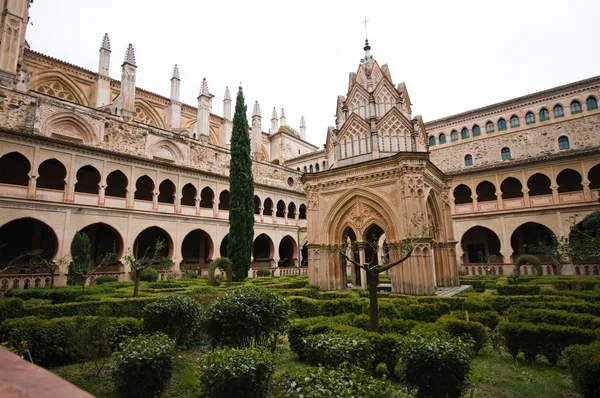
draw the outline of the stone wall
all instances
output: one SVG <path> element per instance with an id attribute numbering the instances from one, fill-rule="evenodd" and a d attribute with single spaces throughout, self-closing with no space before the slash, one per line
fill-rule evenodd
<path id="1" fill-rule="evenodd" d="M 498 132 L 486 135 L 484 131 L 479 139 L 472 139 L 463 143 L 432 150 L 430 158 L 443 172 L 450 172 L 465 169 L 464 157 L 468 154 L 473 156 L 473 167 L 496 164 L 502 162 L 501 153 L 502 148 L 507 147 L 511 150 L 511 160 L 517 160 L 551 155 L 559 152 L 558 138 L 564 135 L 569 138 L 570 149 L 576 149 L 593 148 L 597 146 L 597 141 L 600 130 L 600 114 L 596 113 L 585 117 L 540 126 L 512 133 L 499 134 Z"/>
<path id="2" fill-rule="evenodd" d="M 36 100 L 30 96 L 19 92 L 5 89 L 0 89 L 0 126 L 10 129 L 17 130 L 27 130 L 31 131 L 33 128 L 36 116 Z"/>

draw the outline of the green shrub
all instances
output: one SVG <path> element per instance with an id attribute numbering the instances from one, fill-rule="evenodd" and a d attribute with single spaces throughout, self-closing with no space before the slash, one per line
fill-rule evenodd
<path id="1" fill-rule="evenodd" d="M 569 298 L 577 300 L 582 300 L 587 302 L 596 304 L 600 304 L 600 294 L 594 291 L 583 291 L 561 290 L 542 290 L 540 294 L 549 296 Z"/>
<path id="2" fill-rule="evenodd" d="M 418 335 L 413 333 L 408 336 L 401 349 L 400 360 L 395 370 L 396 376 L 400 378 L 401 382 L 412 390 L 416 390 L 418 397 L 443 397 L 458 398 L 470 386 L 469 377 L 471 362 L 472 348 L 470 344 L 465 342 L 460 338 L 431 334 Z"/>
<path id="3" fill-rule="evenodd" d="M 245 286 L 240 288 L 215 299 L 205 318 L 204 327 L 214 346 L 221 345 L 237 347 L 247 347 L 253 344 L 261 346 L 274 346 L 278 335 L 283 332 L 290 320 L 290 305 L 284 297 L 272 292 L 252 286 Z"/>
<path id="4" fill-rule="evenodd" d="M 389 378 L 390 374 L 388 367 L 385 362 L 380 362 L 382 363 L 377 364 L 374 374 L 375 374 L 375 377 L 384 379 Z"/>
<path id="5" fill-rule="evenodd" d="M 461 297 L 445 297 L 429 296 L 424 297 L 417 297 L 417 304 L 438 304 L 443 303 L 449 306 L 450 311 L 458 310 L 463 309 L 463 304 L 465 301 L 465 299 Z M 404 304 L 411 304 L 404 299 Z M 398 302 L 398 298 L 395 298 L 394 301 Z"/>
<path id="6" fill-rule="evenodd" d="M 293 296 L 288 298 L 291 308 L 294 314 L 301 318 L 307 318 L 319 316 L 321 313 L 321 305 L 320 301 L 312 298 L 306 297 L 297 297 Z"/>
<path id="7" fill-rule="evenodd" d="M 381 333 L 389 333 L 406 334 L 416 326 L 418 322 L 414 320 L 406 320 L 399 318 L 392 319 L 384 318 L 380 318 L 380 322 L 379 329 Z M 360 327 L 366 330 L 370 330 L 370 323 L 367 328 Z"/>
<path id="8" fill-rule="evenodd" d="M 199 275 L 197 271 L 193 270 L 185 270 L 182 274 L 182 279 L 187 280 L 191 280 L 198 279 L 199 277 Z"/>
<path id="9" fill-rule="evenodd" d="M 480 312 L 492 310 L 492 305 L 488 302 L 483 300 L 472 298 L 468 298 L 470 299 L 465 300 L 463 304 L 462 309 L 471 313 L 476 312 Z"/>
<path id="10" fill-rule="evenodd" d="M 0 327 L 0 334 L 2 342 L 6 342 L 11 346 L 16 346 L 24 341 L 28 343 L 31 356 L 36 364 L 46 367 L 70 363 L 73 358 L 67 347 L 67 343 L 72 337 L 70 332 L 88 325 L 77 318 L 58 318 L 47 320 L 32 316 L 6 320 Z M 142 327 L 141 321 L 133 318 L 105 318 L 105 323 L 109 323 L 113 332 L 110 338 L 113 347 L 126 338 L 141 333 Z M 83 320 L 91 320 L 90 316 Z"/>
<path id="11" fill-rule="evenodd" d="M 157 270 L 151 267 L 147 267 L 140 272 L 140 278 L 139 276 L 140 281 L 150 282 L 154 282 L 158 281 L 158 276 L 159 278 L 158 272 Z"/>
<path id="12" fill-rule="evenodd" d="M 135 398 L 145 398 L 161 396 L 172 376 L 175 356 L 175 342 L 164 334 L 137 336 L 122 344 L 119 351 L 115 353 L 115 363 L 112 374 L 115 384 L 115 389 L 118 397 Z"/>
<path id="13" fill-rule="evenodd" d="M 345 364 L 337 368 L 311 367 L 305 367 L 294 369 L 283 374 L 275 381 L 274 398 L 307 398 L 338 397 L 384 398 L 393 398 L 398 396 L 391 385 L 384 380 L 375 379 L 364 369 Z"/>
<path id="14" fill-rule="evenodd" d="M 204 391 L 204 397 L 211 398 L 227 397 L 232 398 L 260 398 L 267 397 L 269 382 L 275 367 L 273 356 L 269 351 L 263 348 L 248 348 L 244 349 L 228 348 L 226 349 L 216 350 L 202 357 L 200 363 L 200 378 Z"/>
<path id="15" fill-rule="evenodd" d="M 224 272 L 226 280 L 229 285 L 232 281 L 232 262 L 228 258 L 224 257 L 220 257 L 215 259 L 210 263 L 208 271 L 208 281 L 209 285 L 214 286 L 219 286 L 223 278 L 222 275 L 218 276 L 214 275 L 217 268 Z"/>
<path id="16" fill-rule="evenodd" d="M 498 312 L 494 311 L 483 311 L 481 312 L 477 312 L 469 313 L 469 320 L 474 322 L 478 322 L 493 331 L 502 320 L 502 318 Z M 459 319 L 466 320 L 466 315 L 464 311 L 457 311 L 455 314 Z"/>
<path id="17" fill-rule="evenodd" d="M 333 331 L 321 334 L 317 334 L 306 337 L 303 342 L 304 345 L 303 350 L 306 361 L 314 365 L 337 366 L 345 362 L 347 362 L 365 369 L 371 371 L 373 366 L 374 356 L 374 347 L 368 339 L 358 334 L 353 334 L 347 333 L 341 334 Z"/>
<path id="18" fill-rule="evenodd" d="M 600 305 L 587 303 L 577 302 L 568 302 L 561 301 L 557 302 L 526 302 L 520 303 L 514 308 L 530 308 L 549 309 L 564 310 L 571 313 L 579 313 L 588 314 L 596 316 L 600 316 Z"/>
<path id="19" fill-rule="evenodd" d="M 414 320 L 422 322 L 434 322 L 441 316 L 450 312 L 450 308 L 448 304 L 441 302 L 436 304 L 416 304 L 410 305 L 404 308 L 402 312 L 402 318 Z"/>
<path id="20" fill-rule="evenodd" d="M 583 398 L 596 398 L 600 397 L 600 387 L 599 383 L 600 377 L 600 341 L 589 346 L 583 345 L 575 345 L 565 348 L 564 355 L 567 360 L 572 377 L 575 390 L 580 393 Z"/>
<path id="21" fill-rule="evenodd" d="M 170 295 L 162 297 L 145 307 L 143 320 L 144 324 L 144 329 L 148 333 L 160 332 L 175 340 L 178 346 L 184 347 L 193 345 L 193 341 L 197 334 L 200 326 L 200 322 L 203 311 L 201 305 L 189 297 L 177 295 Z"/>
<path id="22" fill-rule="evenodd" d="M 589 330 L 566 326 L 542 324 L 503 322 L 498 326 L 498 331 L 503 337 L 503 342 L 506 349 L 515 359 L 521 351 L 527 360 L 535 360 L 538 355 L 543 355 L 550 363 L 555 364 L 558 360 L 563 350 L 570 345 L 583 344 L 588 344 L 596 340 L 597 336 L 597 332 Z"/>
<path id="23" fill-rule="evenodd" d="M 542 323 L 556 325 L 573 326 L 584 329 L 600 329 L 600 318 L 592 315 L 572 313 L 563 310 L 541 309 L 528 309 L 520 308 L 510 312 L 509 319 L 514 322 Z"/>
<path id="24" fill-rule="evenodd" d="M 540 295 L 541 286 L 534 286 L 512 285 L 507 285 L 505 286 L 500 286 L 497 290 L 500 295 L 507 296 L 533 295 Z"/>
<path id="25" fill-rule="evenodd" d="M 258 269 L 256 273 L 257 277 L 266 277 L 271 276 L 271 272 L 270 269 Z"/>
<path id="26" fill-rule="evenodd" d="M 101 285 L 105 283 L 111 283 L 118 282 L 118 276 L 112 275 L 101 275 L 95 278 L 95 284 L 97 285 Z"/>
<path id="27" fill-rule="evenodd" d="M 489 337 L 485 326 L 479 322 L 459 320 L 451 316 L 444 316 L 437 321 L 444 331 L 448 332 L 450 335 L 458 337 L 467 337 L 473 340 L 474 344 L 473 346 L 475 354 L 479 354 L 480 350 L 487 344 Z"/>
<path id="28" fill-rule="evenodd" d="M 25 310 L 23 301 L 19 298 L 0 298 L 0 325 L 6 319 L 18 318 L 24 316 Z"/>
<path id="29" fill-rule="evenodd" d="M 523 265 L 532 265 L 536 272 L 537 276 L 543 276 L 543 270 L 541 262 L 538 257 L 529 254 L 519 255 L 514 264 L 515 266 L 515 270 L 514 272 L 516 277 L 520 277 L 520 270 Z"/>
<path id="30" fill-rule="evenodd" d="M 127 317 L 142 318 L 144 309 L 146 305 L 159 299 L 159 297 L 145 297 L 141 298 L 113 299 L 103 301 L 92 301 L 76 303 L 69 303 L 49 305 L 42 305 L 38 307 L 25 308 L 26 315 L 39 316 L 43 318 L 52 318 L 76 316 L 94 316 L 100 314 L 105 314 L 116 317 Z"/>
<path id="31" fill-rule="evenodd" d="M 555 289 L 560 290 L 586 291 L 593 291 L 598 286 L 600 286 L 600 280 L 564 280 L 560 280 L 552 281 L 551 284 Z"/>

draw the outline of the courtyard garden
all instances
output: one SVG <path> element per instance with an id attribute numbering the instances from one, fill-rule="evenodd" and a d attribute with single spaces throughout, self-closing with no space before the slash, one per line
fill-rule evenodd
<path id="1" fill-rule="evenodd" d="M 0 300 L 0 339 L 4 347 L 51 371 L 97 397 L 455 397 L 600 397 L 600 277 L 592 276 L 468 276 L 460 281 L 476 288 L 454 298 L 439 298 L 434 296 L 412 297 L 384 292 L 378 294 L 379 317 L 378 332 L 371 331 L 368 291 L 361 289 L 322 292 L 304 276 L 266 277 L 212 286 L 204 279 L 140 282 L 138 297 L 133 298 L 134 282 L 113 282 L 108 278 L 97 278 L 98 284 L 84 288 L 75 286 L 40 289 L 14 290 Z"/>

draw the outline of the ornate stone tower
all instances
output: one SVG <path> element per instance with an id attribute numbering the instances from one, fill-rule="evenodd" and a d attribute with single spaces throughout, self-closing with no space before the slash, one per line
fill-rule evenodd
<path id="1" fill-rule="evenodd" d="M 101 107 L 110 104 L 110 78 L 109 74 L 110 66 L 110 60 L 111 48 L 108 34 L 105 33 L 99 53 L 99 63 L 98 74 L 96 80 L 96 107 Z"/>
<path id="2" fill-rule="evenodd" d="M 207 82 L 205 77 L 203 79 L 198 98 L 198 105 L 196 129 L 197 129 L 197 138 L 203 143 L 207 143 L 210 133 L 209 127 L 210 113 L 212 106 L 212 101 L 213 95 L 209 93 Z"/>
<path id="3" fill-rule="evenodd" d="M 167 113 L 167 122 L 168 128 L 172 129 L 176 129 L 180 128 L 181 124 L 181 113 L 180 90 L 180 79 L 179 70 L 177 64 L 175 64 L 170 82 L 170 101 Z"/>
<path id="4" fill-rule="evenodd" d="M 255 159 L 260 159 L 262 154 L 262 120 L 260 107 L 258 101 L 255 101 L 253 109 L 252 118 L 251 138 L 252 144 L 252 152 Z"/>
<path id="5" fill-rule="evenodd" d="M 0 3 L 2 6 L 2 13 L 0 17 L 0 85 L 8 86 L 13 84 L 21 68 L 22 57 L 25 45 L 25 36 L 28 20 L 29 5 L 30 1 L 26 0 L 5 0 Z"/>
<path id="6" fill-rule="evenodd" d="M 326 148 L 329 159 L 334 158 L 333 167 L 319 173 L 307 173 L 301 178 L 307 193 L 308 217 L 308 272 L 311 283 L 319 284 L 323 290 L 346 288 L 346 274 L 351 273 L 354 285 L 365 285 L 365 275 L 345 262 L 338 248 L 348 240 L 357 242 L 359 249 L 355 260 L 361 262 L 382 261 L 381 256 L 394 260 L 404 239 L 417 233 L 409 221 L 416 216 L 421 217 L 423 225 L 436 232 L 419 239 L 410 258 L 390 270 L 393 291 L 408 294 L 433 294 L 437 286 L 450 286 L 458 284 L 458 275 L 452 230 L 448 182 L 446 177 L 429 159 L 425 129 L 420 116 L 411 119 L 411 111 L 405 85 L 399 86 L 403 91 L 395 90 L 387 64 L 381 67 L 370 53 L 371 46 L 366 41 L 365 54 L 356 73 L 351 73 L 347 97 L 339 96 L 335 126 L 328 129 Z M 376 253 L 369 244 L 375 242 L 384 248 L 385 253 Z"/>

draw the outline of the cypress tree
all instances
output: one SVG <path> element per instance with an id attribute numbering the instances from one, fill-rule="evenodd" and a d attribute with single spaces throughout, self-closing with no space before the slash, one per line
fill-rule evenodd
<path id="1" fill-rule="evenodd" d="M 241 85 L 237 94 L 232 130 L 230 155 L 230 193 L 229 232 L 227 250 L 228 256 L 232 263 L 233 281 L 243 281 L 247 276 L 251 263 L 252 247 L 254 232 L 254 184 L 252 170 L 251 143 L 247 118 L 247 109 Z"/>
<path id="2" fill-rule="evenodd" d="M 71 251 L 72 261 L 69 267 L 69 278 L 72 285 L 81 284 L 84 288 L 91 263 L 91 245 L 88 236 L 84 233 L 80 231 L 77 231 L 72 242 Z"/>

